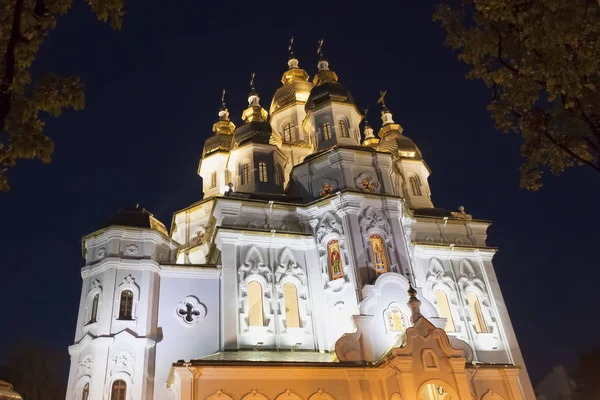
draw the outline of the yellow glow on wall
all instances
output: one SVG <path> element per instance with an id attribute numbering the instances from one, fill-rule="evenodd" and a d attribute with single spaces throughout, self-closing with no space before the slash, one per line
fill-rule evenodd
<path id="1" fill-rule="evenodd" d="M 440 290 L 436 290 L 435 294 L 440 311 L 441 317 L 446 318 L 446 322 L 445 331 L 450 332 L 456 332 L 455 327 L 452 315 L 447 296 L 444 292 Z"/>
<path id="2" fill-rule="evenodd" d="M 478 333 L 487 333 L 488 331 L 482 311 L 479 299 L 477 295 L 471 291 L 467 291 L 467 298 L 469 305 L 470 310 L 472 315 L 474 319 L 476 331 Z"/>
<path id="3" fill-rule="evenodd" d="M 284 296 L 285 308 L 286 324 L 287 328 L 299 328 L 300 326 L 299 310 L 298 303 L 298 298 L 296 286 L 290 283 L 286 283 L 283 288 Z"/>
<path id="4" fill-rule="evenodd" d="M 263 303 L 262 286 L 257 281 L 253 281 L 248 284 L 248 305 L 249 309 L 248 320 L 249 326 L 264 326 L 263 311 Z"/>

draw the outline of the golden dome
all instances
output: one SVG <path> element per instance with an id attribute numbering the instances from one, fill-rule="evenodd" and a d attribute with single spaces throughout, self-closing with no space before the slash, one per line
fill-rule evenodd
<path id="1" fill-rule="evenodd" d="M 300 104 L 305 104 L 314 85 L 308 81 L 309 77 L 306 71 L 298 67 L 298 60 L 292 57 L 288 62 L 289 70 L 284 73 L 281 80 L 283 84 L 274 94 L 270 108 L 270 114 L 272 114 L 291 105 Z"/>

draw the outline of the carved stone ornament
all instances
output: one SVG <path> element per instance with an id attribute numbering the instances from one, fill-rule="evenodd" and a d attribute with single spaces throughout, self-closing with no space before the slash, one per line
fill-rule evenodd
<path id="1" fill-rule="evenodd" d="M 90 293 L 93 291 L 99 290 L 100 291 L 102 290 L 101 281 L 96 278 L 91 281 L 89 291 L 88 293 Z"/>
<path id="2" fill-rule="evenodd" d="M 133 378 L 134 370 L 134 357 L 130 352 L 126 351 L 120 351 L 117 355 L 113 356 L 110 360 L 112 364 L 111 371 L 111 375 L 121 372 L 125 373 Z"/>
<path id="3" fill-rule="evenodd" d="M 187 296 L 177 305 L 176 309 L 176 313 L 177 317 L 181 319 L 187 326 L 191 326 L 197 324 L 200 320 L 206 316 L 207 312 L 205 305 L 200 302 L 197 297 L 193 296 Z"/>
<path id="4" fill-rule="evenodd" d="M 130 244 L 126 246 L 125 250 L 125 254 L 130 255 L 134 255 L 138 253 L 138 246 L 134 244 Z"/>
<path id="5" fill-rule="evenodd" d="M 275 280 L 278 284 L 284 276 L 293 276 L 300 280 L 304 285 L 304 271 L 302 267 L 298 265 L 287 247 L 282 253 L 280 260 L 275 272 Z"/>
<path id="6" fill-rule="evenodd" d="M 230 396 L 226 394 L 220 389 L 218 389 L 215 393 L 208 397 L 206 400 L 232 400 L 234 399 Z"/>
<path id="7" fill-rule="evenodd" d="M 96 250 L 96 255 L 97 259 L 101 259 L 105 257 L 106 255 L 106 248 L 103 247 Z"/>
<path id="8" fill-rule="evenodd" d="M 158 258 L 159 262 L 163 262 L 167 261 L 167 254 L 163 252 L 159 252 L 158 254 Z"/>
<path id="9" fill-rule="evenodd" d="M 465 210 L 464 206 L 459 206 L 458 208 L 458 212 L 451 212 L 451 216 L 458 219 L 471 220 L 472 220 L 472 215 L 465 212 Z"/>
<path id="10" fill-rule="evenodd" d="M 91 354 L 87 354 L 82 358 L 81 359 L 78 365 L 78 369 L 77 376 L 78 378 L 84 376 L 91 376 L 92 372 L 93 364 L 93 357 Z"/>
<path id="11" fill-rule="evenodd" d="M 318 242 L 321 242 L 322 238 L 333 231 L 339 235 L 343 235 L 343 230 L 342 225 L 334 215 L 328 212 L 323 216 L 323 217 L 318 225 L 316 234 Z"/>
<path id="12" fill-rule="evenodd" d="M 260 275 L 264 278 L 269 282 L 271 281 L 271 269 L 262 262 L 262 258 L 257 248 L 253 246 L 248 252 L 244 264 L 239 267 L 238 272 L 240 276 L 241 281 L 243 281 L 250 275 Z"/>
<path id="13" fill-rule="evenodd" d="M 365 192 L 369 192 L 371 193 L 375 192 L 379 192 L 380 185 L 378 181 L 374 179 L 369 175 L 362 173 L 355 179 L 355 183 L 358 188 Z"/>
<path id="14" fill-rule="evenodd" d="M 390 234 L 390 227 L 386 217 L 381 212 L 377 210 L 372 207 L 369 207 L 363 211 L 358 221 L 365 231 L 369 231 L 371 229 L 377 228 L 382 231 L 386 234 Z"/>

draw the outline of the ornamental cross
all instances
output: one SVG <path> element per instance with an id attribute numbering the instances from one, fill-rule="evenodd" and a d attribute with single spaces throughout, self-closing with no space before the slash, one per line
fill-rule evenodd
<path id="1" fill-rule="evenodd" d="M 294 37 L 292 37 L 289 39 L 289 43 L 288 50 L 290 58 L 293 58 L 294 56 L 293 49 L 292 49 L 294 41 Z"/>
<path id="2" fill-rule="evenodd" d="M 385 108 L 385 97 L 387 93 L 387 90 L 380 90 L 380 96 L 377 103 L 380 104 Z"/>
<path id="3" fill-rule="evenodd" d="M 188 303 L 185 304 L 185 309 L 183 308 L 179 308 L 178 310 L 178 314 L 183 317 L 185 318 L 186 322 L 193 322 L 194 318 L 194 317 L 198 317 L 202 314 L 201 313 L 198 309 L 194 308 L 192 304 Z"/>
<path id="4" fill-rule="evenodd" d="M 321 58 L 323 55 L 323 49 L 324 39 L 320 39 L 318 42 L 318 46 L 317 53 Z"/>
<path id="5" fill-rule="evenodd" d="M 255 76 L 255 72 L 252 72 L 251 75 L 250 86 L 254 91 L 254 84 Z"/>
<path id="6" fill-rule="evenodd" d="M 225 107 L 225 103 L 226 89 L 222 89 L 222 95 L 221 100 L 223 107 Z"/>

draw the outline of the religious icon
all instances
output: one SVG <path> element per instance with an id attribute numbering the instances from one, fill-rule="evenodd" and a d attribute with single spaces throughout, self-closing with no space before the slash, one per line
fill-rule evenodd
<path id="1" fill-rule="evenodd" d="M 319 194 L 322 198 L 322 196 L 330 195 L 334 191 L 334 187 L 333 185 L 328 183 L 324 183 L 321 190 Z"/>
<path id="2" fill-rule="evenodd" d="M 344 277 L 343 266 L 342 266 L 340 246 L 338 240 L 333 240 L 328 243 L 327 247 L 328 251 L 328 261 L 330 274 L 332 280 L 337 279 Z"/>
<path id="3" fill-rule="evenodd" d="M 386 323 L 386 329 L 387 333 L 400 332 L 404 330 L 407 325 L 406 317 L 404 317 L 400 310 L 397 306 L 392 306 L 387 310 L 385 311 L 384 316 Z"/>
<path id="4" fill-rule="evenodd" d="M 375 270 L 377 274 L 382 274 L 388 271 L 387 261 L 385 255 L 383 242 L 382 237 L 376 234 L 372 234 L 370 237 L 370 242 L 372 250 Z"/>

